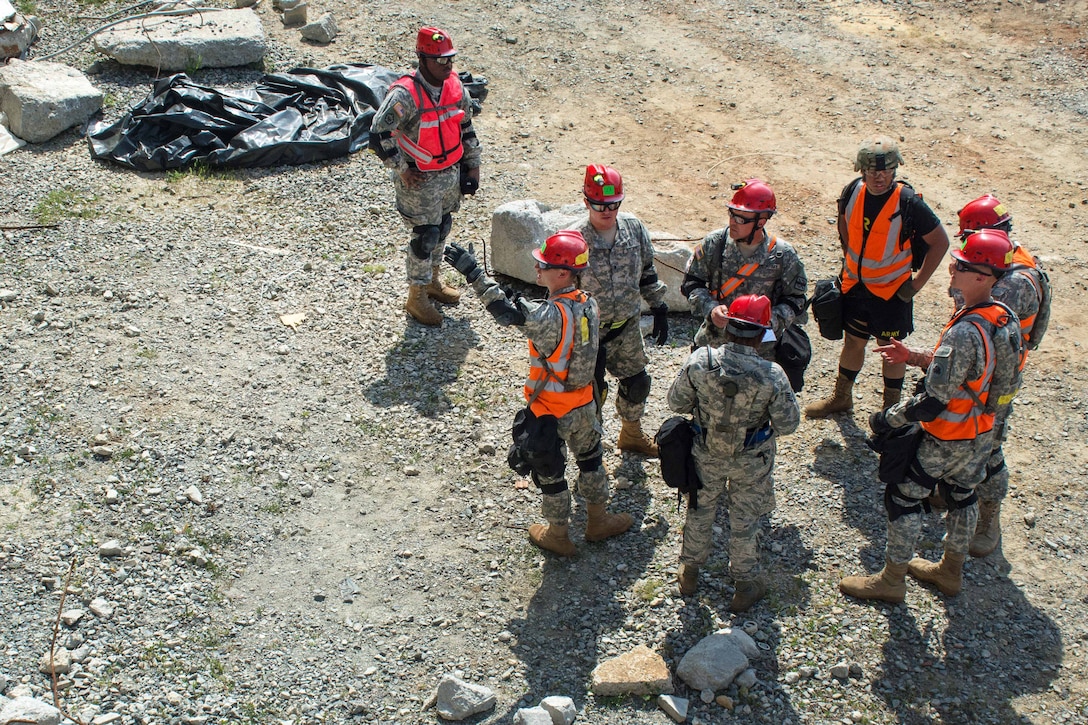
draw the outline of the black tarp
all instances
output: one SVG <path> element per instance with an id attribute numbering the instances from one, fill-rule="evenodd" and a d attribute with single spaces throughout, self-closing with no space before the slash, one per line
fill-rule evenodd
<path id="1" fill-rule="evenodd" d="M 379 66 L 364 64 L 337 64 L 324 69 L 296 68 L 284 74 L 264 75 L 252 89 L 229 92 L 196 84 L 183 73 L 157 80 L 149 97 L 114 124 L 102 122 L 91 125 L 88 134 L 92 158 L 105 159 L 142 171 L 182 168 L 198 163 L 211 167 L 234 168 L 307 163 L 346 155 L 367 147 L 371 120 L 390 84 L 402 74 Z M 470 94 L 482 101 L 486 93 L 486 80 L 462 73 Z"/>

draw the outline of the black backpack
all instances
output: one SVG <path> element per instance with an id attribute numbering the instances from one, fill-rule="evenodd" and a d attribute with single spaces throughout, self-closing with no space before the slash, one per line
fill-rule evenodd
<path id="1" fill-rule="evenodd" d="M 689 497 L 689 509 L 697 509 L 697 490 L 702 487 L 696 471 L 692 450 L 695 438 L 698 433 L 693 421 L 683 416 L 674 416 L 663 422 L 654 438 L 659 450 L 659 459 L 663 478 L 667 486 L 678 490 L 678 509 L 680 498 L 686 493 Z"/>

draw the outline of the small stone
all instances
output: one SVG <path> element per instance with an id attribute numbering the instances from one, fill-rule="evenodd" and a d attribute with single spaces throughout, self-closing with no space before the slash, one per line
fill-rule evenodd
<path id="1" fill-rule="evenodd" d="M 757 680 L 756 670 L 749 668 L 736 677 L 734 682 L 738 687 L 751 688 L 756 684 Z"/>
<path id="2" fill-rule="evenodd" d="M 1034 527 L 1036 523 L 1036 516 L 1034 512 L 1028 512 L 1024 514 L 1023 519 L 1026 526 L 1030 527 Z"/>
<path id="3" fill-rule="evenodd" d="M 117 539 L 112 539 L 102 543 L 99 547 L 99 555 L 103 557 L 109 558 L 121 556 L 125 554 L 125 550 Z"/>
<path id="4" fill-rule="evenodd" d="M 657 701 L 658 707 L 676 722 L 681 723 L 686 722 L 689 702 L 687 699 L 667 694 L 658 695 Z"/>
<path id="5" fill-rule="evenodd" d="M 403 475 L 410 477 L 420 476 L 421 472 L 419 468 L 414 466 L 406 466 L 403 470 Z"/>
<path id="6" fill-rule="evenodd" d="M 730 696 L 726 695 L 721 695 L 715 698 L 715 702 L 720 706 L 730 711 L 734 709 L 735 705 L 734 701 Z"/>
<path id="7" fill-rule="evenodd" d="M 114 607 L 106 600 L 102 598 L 94 598 L 88 605 L 89 610 L 96 618 L 107 620 L 112 618 L 114 613 Z"/>
<path id="8" fill-rule="evenodd" d="M 63 624 L 69 627 L 73 627 L 84 617 L 85 613 L 83 609 L 76 609 L 72 610 L 68 610 L 61 613 L 61 620 Z"/>
<path id="9" fill-rule="evenodd" d="M 700 700 L 705 703 L 709 704 L 715 700 L 715 694 L 714 690 L 708 688 L 700 691 Z"/>
<path id="10" fill-rule="evenodd" d="M 304 498 L 312 498 L 315 492 L 314 487 L 310 484 L 302 484 L 299 488 L 300 495 Z"/>
<path id="11" fill-rule="evenodd" d="M 113 446 L 101 445 L 96 445 L 91 447 L 91 453 L 97 457 L 107 459 L 112 458 L 115 452 Z"/>
<path id="12" fill-rule="evenodd" d="M 185 498 L 191 502 L 198 505 L 202 505 L 204 502 L 203 496 L 201 490 L 195 485 L 190 485 L 184 492 Z"/>
<path id="13" fill-rule="evenodd" d="M 791 671 L 785 675 L 784 680 L 787 684 L 792 685 L 797 683 L 800 679 L 800 674 L 795 671 Z"/>
<path id="14" fill-rule="evenodd" d="M 837 679 L 844 680 L 848 678 L 849 674 L 849 665 L 845 662 L 839 662 L 831 667 L 831 675 Z"/>
<path id="15" fill-rule="evenodd" d="M 0 303 L 8 303 L 12 302 L 16 300 L 18 295 L 15 291 L 8 289 L 0 289 Z"/>
<path id="16" fill-rule="evenodd" d="M 132 326 L 127 326 L 124 331 L 124 336 L 132 338 L 141 336 L 142 332 L 138 327 Z"/>
<path id="17" fill-rule="evenodd" d="M 70 654 L 67 649 L 60 648 L 54 652 L 51 662 L 50 655 L 48 652 L 44 653 L 39 662 L 39 671 L 43 674 L 49 675 L 54 674 L 67 674 L 71 667 L 71 659 Z"/>

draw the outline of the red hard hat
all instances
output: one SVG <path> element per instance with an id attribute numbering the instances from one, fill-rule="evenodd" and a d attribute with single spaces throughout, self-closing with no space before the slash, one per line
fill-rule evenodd
<path id="1" fill-rule="evenodd" d="M 996 229 L 985 228 L 968 232 L 963 238 L 959 248 L 951 250 L 951 256 L 958 260 L 971 265 L 987 267 L 996 272 L 1003 272 L 1008 270 L 1012 264 L 1014 248 L 1006 232 Z"/>
<path id="2" fill-rule="evenodd" d="M 960 224 L 959 235 L 963 235 L 966 231 L 988 228 L 998 228 L 1007 223 L 1011 222 L 1011 217 L 1004 204 L 991 194 L 986 194 L 968 203 L 958 213 Z"/>
<path id="3" fill-rule="evenodd" d="M 444 57 L 456 55 L 457 52 L 448 33 L 441 29 L 433 27 L 423 27 L 418 31 L 416 47 L 417 53 L 431 57 Z"/>
<path id="4" fill-rule="evenodd" d="M 624 198 L 622 177 L 618 171 L 610 166 L 593 164 L 586 167 L 584 186 L 584 193 L 586 198 L 591 201 L 606 203 L 622 201 Z"/>
<path id="5" fill-rule="evenodd" d="M 732 188 L 735 192 L 727 207 L 732 209 L 757 213 L 767 213 L 769 217 L 776 212 L 776 198 L 773 189 L 766 183 L 761 180 L 752 178 L 737 184 L 733 184 Z"/>
<path id="6" fill-rule="evenodd" d="M 587 243 L 580 232 L 573 230 L 561 230 L 547 238 L 538 250 L 533 250 L 532 255 L 538 262 L 553 267 L 563 268 L 574 271 L 585 269 L 588 265 L 589 252 Z"/>
<path id="7" fill-rule="evenodd" d="M 738 337 L 749 338 L 761 336 L 771 323 L 771 303 L 767 296 L 749 294 L 737 297 L 729 306 L 727 316 L 727 331 Z"/>

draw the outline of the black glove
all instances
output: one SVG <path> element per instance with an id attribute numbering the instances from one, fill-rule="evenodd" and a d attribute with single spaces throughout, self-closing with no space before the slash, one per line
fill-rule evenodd
<path id="1" fill-rule="evenodd" d="M 474 195 L 479 188 L 479 181 L 470 174 L 470 170 L 462 165 L 459 172 L 459 181 L 460 193 L 463 195 Z"/>
<path id="2" fill-rule="evenodd" d="M 444 249 L 443 258 L 459 272 L 463 274 L 470 284 L 474 282 L 484 273 L 479 266 L 473 254 L 474 250 L 472 243 L 467 250 L 454 243 L 449 243 Z"/>
<path id="3" fill-rule="evenodd" d="M 885 435 L 893 430 L 893 426 L 890 425 L 887 420 L 887 412 L 882 410 L 871 414 L 869 420 L 869 424 L 874 436 L 878 438 Z"/>
<path id="4" fill-rule="evenodd" d="M 650 310 L 653 316 L 654 323 L 650 336 L 658 345 L 664 345 L 668 338 L 669 325 L 668 322 L 668 307 L 664 304 L 655 307 Z"/>

